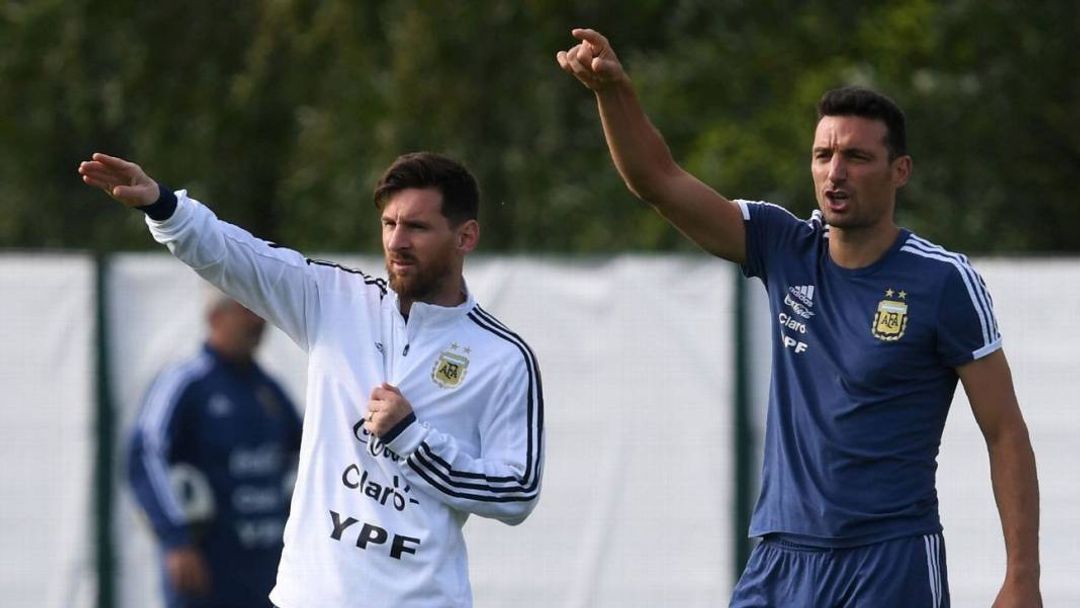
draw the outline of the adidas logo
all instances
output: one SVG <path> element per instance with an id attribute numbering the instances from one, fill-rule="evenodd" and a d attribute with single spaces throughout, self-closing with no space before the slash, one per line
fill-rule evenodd
<path id="1" fill-rule="evenodd" d="M 789 287 L 789 293 L 797 299 L 808 308 L 812 308 L 815 289 L 815 286 L 811 285 L 806 285 L 802 286 L 795 286 Z"/>

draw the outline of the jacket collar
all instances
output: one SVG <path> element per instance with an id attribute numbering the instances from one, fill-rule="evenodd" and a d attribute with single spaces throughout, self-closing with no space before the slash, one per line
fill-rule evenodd
<path id="1" fill-rule="evenodd" d="M 449 307 L 421 302 L 414 302 L 411 307 L 407 322 L 409 326 L 423 326 L 429 329 L 455 323 L 467 314 L 475 307 L 476 303 L 472 293 L 468 288 L 467 284 L 463 282 L 465 301 L 457 306 Z M 398 294 L 390 288 L 391 302 L 395 311 L 400 315 L 400 303 Z"/>

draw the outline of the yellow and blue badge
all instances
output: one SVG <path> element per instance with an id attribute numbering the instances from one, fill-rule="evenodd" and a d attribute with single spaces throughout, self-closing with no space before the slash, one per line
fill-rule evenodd
<path id="1" fill-rule="evenodd" d="M 884 341 L 895 341 L 900 339 L 904 334 L 908 320 L 908 306 L 906 302 L 907 293 L 902 290 L 898 292 L 888 288 L 885 292 L 885 299 L 881 300 L 878 304 L 872 327 L 873 336 Z"/>
<path id="2" fill-rule="evenodd" d="M 432 380 L 441 387 L 449 389 L 458 387 L 464 380 L 470 360 L 463 354 L 455 352 L 458 348 L 457 344 L 452 344 L 451 349 L 441 353 L 432 370 Z M 465 348 L 466 353 L 470 350 Z"/>

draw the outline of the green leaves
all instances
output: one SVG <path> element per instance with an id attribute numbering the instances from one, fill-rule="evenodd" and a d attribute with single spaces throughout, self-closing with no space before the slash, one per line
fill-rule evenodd
<path id="1" fill-rule="evenodd" d="M 970 251 L 1080 251 L 1080 207 L 1071 200 L 1080 163 L 1080 86 L 1074 42 L 1080 21 L 1074 1 L 1052 0 L 1033 8 L 1002 3 L 912 1 L 895 3 L 639 1 L 611 10 L 607 3 L 493 0 L 489 2 L 268 0 L 227 6 L 208 0 L 159 3 L 36 0 L 5 3 L 0 15 L 0 247 L 150 248 L 140 221 L 78 182 L 75 164 L 94 150 L 127 155 L 168 185 L 187 188 L 223 216 L 262 236 L 308 251 L 378 251 L 378 230 L 369 192 L 382 169 L 401 152 L 428 148 L 458 157 L 477 173 L 484 193 L 482 251 L 602 252 L 633 249 L 692 249 L 683 238 L 625 190 L 609 160 L 592 95 L 556 67 L 554 53 L 571 45 L 570 27 L 593 26 L 610 37 L 679 162 L 728 197 L 774 200 L 803 215 L 815 206 L 808 169 L 815 101 L 825 89 L 852 82 L 879 87 L 907 109 L 915 172 L 898 205 L 901 222 L 950 247 Z"/>

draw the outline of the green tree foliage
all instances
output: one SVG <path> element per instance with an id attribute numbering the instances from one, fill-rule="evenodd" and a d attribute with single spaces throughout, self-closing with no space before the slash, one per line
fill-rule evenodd
<path id="1" fill-rule="evenodd" d="M 848 83 L 872 85 L 892 95 L 909 114 L 915 177 L 900 197 L 900 222 L 948 246 L 972 252 L 1080 251 L 1080 207 L 1071 200 L 1080 164 L 1080 82 L 1076 48 L 1080 11 L 1072 0 L 1047 0 L 1035 8 L 1012 2 L 914 0 L 884 3 L 675 0 L 612 3 L 594 1 L 266 0 L 258 2 L 87 0 L 10 0 L 0 5 L 0 245 L 9 247 L 150 248 L 139 215 L 124 212 L 78 182 L 76 163 L 97 149 L 131 157 L 159 179 L 211 204 L 221 217 L 305 251 L 378 250 L 377 226 L 369 192 L 382 169 L 401 152 L 428 148 L 462 159 L 478 174 L 484 193 L 484 250 L 592 252 L 689 248 L 679 235 L 626 191 L 609 161 L 591 95 L 556 67 L 554 53 L 571 45 L 570 26 L 594 26 L 612 38 L 651 115 L 683 165 L 730 197 L 774 200 L 803 215 L 815 206 L 807 168 L 816 100 L 825 89 Z"/>

